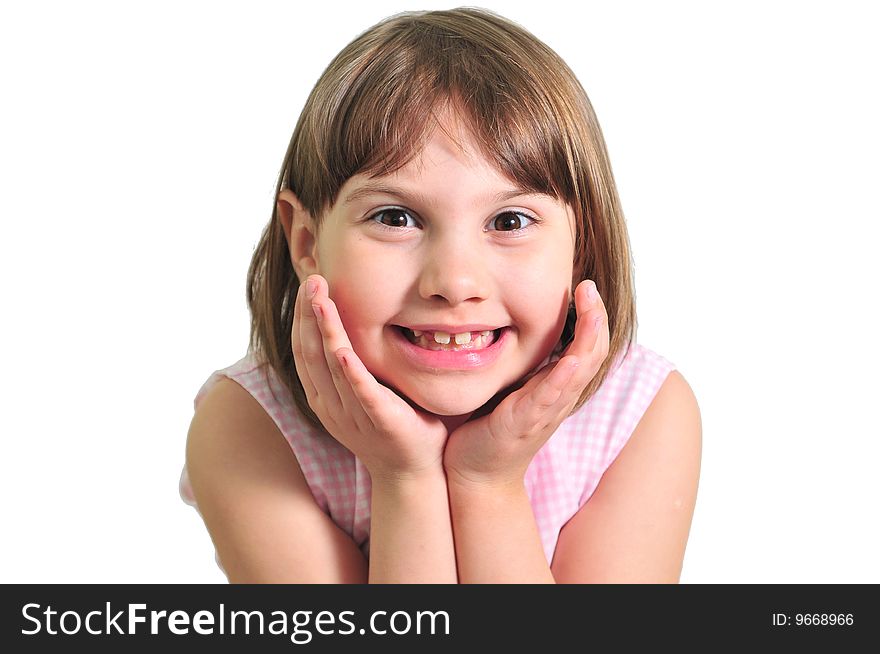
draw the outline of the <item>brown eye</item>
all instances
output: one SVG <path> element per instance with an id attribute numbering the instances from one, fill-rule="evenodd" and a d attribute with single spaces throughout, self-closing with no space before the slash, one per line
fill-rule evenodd
<path id="1" fill-rule="evenodd" d="M 370 219 L 378 223 L 381 227 L 392 228 L 405 228 L 411 226 L 407 224 L 407 218 L 411 218 L 410 214 L 403 209 L 391 208 L 389 209 L 384 209 L 372 215 Z M 387 220 L 382 218 L 387 216 Z"/>
<path id="2" fill-rule="evenodd" d="M 504 212 L 495 217 L 493 224 L 498 231 L 518 231 L 526 228 L 529 226 L 523 222 L 528 221 L 535 222 L 535 219 L 523 213 L 510 211 Z"/>

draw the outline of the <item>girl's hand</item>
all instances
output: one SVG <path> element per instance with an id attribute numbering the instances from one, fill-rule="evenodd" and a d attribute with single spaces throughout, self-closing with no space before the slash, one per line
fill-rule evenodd
<path id="1" fill-rule="evenodd" d="M 299 288 L 295 303 L 291 342 L 296 368 L 310 406 L 330 434 L 363 462 L 374 479 L 378 475 L 393 479 L 442 473 L 442 454 L 447 435 L 446 427 L 436 416 L 413 408 L 390 389 L 378 382 L 353 351 L 334 302 L 329 298 L 326 280 L 318 275 L 311 275 Z M 306 288 L 309 281 L 315 284 L 315 295 L 308 298 Z"/>
<path id="2" fill-rule="evenodd" d="M 556 362 L 547 365 L 530 378 L 524 386 L 509 395 L 489 414 L 465 423 L 449 435 L 444 454 L 444 463 L 449 483 L 489 485 L 505 485 L 521 483 L 533 457 L 569 414 L 583 391 L 597 373 L 609 351 L 609 337 L 607 313 L 592 281 L 584 280 L 575 290 L 575 303 L 577 314 L 574 339 Z"/>

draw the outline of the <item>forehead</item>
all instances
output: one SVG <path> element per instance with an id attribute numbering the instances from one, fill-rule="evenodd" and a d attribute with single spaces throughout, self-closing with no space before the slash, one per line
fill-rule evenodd
<path id="1" fill-rule="evenodd" d="M 489 161 L 484 157 L 480 147 L 480 142 L 471 126 L 461 115 L 447 111 L 437 121 L 434 127 L 427 132 L 425 141 L 415 160 L 423 162 L 426 155 L 431 155 L 445 157 L 453 157 L 465 164 L 471 166 L 489 165 Z"/>
<path id="2" fill-rule="evenodd" d="M 457 114 L 448 110 L 438 117 L 434 125 L 426 131 L 423 141 L 415 147 L 412 157 L 401 167 L 385 177 L 390 180 L 416 179 L 439 169 L 462 166 L 470 169 L 487 180 L 504 179 L 503 175 L 485 155 L 481 150 L 480 142 L 466 121 Z"/>
<path id="3" fill-rule="evenodd" d="M 415 147 L 411 156 L 405 164 L 392 172 L 373 175 L 357 174 L 350 180 L 359 186 L 366 184 L 424 183 L 433 179 L 437 176 L 461 171 L 467 168 L 468 179 L 493 186 L 519 187 L 516 181 L 505 175 L 481 150 L 480 142 L 466 124 L 460 119 L 447 116 L 437 122 L 434 127 L 428 130 L 422 143 Z"/>
<path id="4" fill-rule="evenodd" d="M 521 196 L 554 200 L 550 196 L 525 188 L 515 180 L 505 176 L 468 144 L 461 146 L 438 131 L 407 164 L 390 174 L 369 176 L 364 174 L 357 174 L 345 182 L 341 195 L 343 206 L 353 204 L 362 199 L 377 195 L 393 196 L 423 206 L 435 206 L 439 197 L 448 198 L 452 192 L 474 207 L 503 202 Z"/>

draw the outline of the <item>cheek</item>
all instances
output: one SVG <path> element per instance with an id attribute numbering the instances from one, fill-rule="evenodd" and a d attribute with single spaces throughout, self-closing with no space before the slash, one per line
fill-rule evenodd
<path id="1" fill-rule="evenodd" d="M 508 299 L 509 307 L 513 319 L 517 321 L 525 328 L 540 331 L 551 331 L 555 328 L 557 316 L 561 315 L 563 320 L 570 299 L 572 274 L 571 252 L 558 253 L 548 249 L 539 256 L 510 269 L 505 277 L 505 295 Z"/>
<path id="2" fill-rule="evenodd" d="M 340 279 L 328 279 L 330 290 L 330 296 L 337 306 L 343 325 L 353 342 L 357 339 L 359 335 L 382 327 L 390 318 L 388 311 L 390 299 L 386 296 L 381 283 L 374 283 L 364 278 L 346 276 Z"/>
<path id="3" fill-rule="evenodd" d="M 336 304 L 344 326 L 354 347 L 365 342 L 368 337 L 373 337 L 392 319 L 400 303 L 401 288 L 399 279 L 393 280 L 387 261 L 380 257 L 350 247 L 342 248 L 333 259 L 338 265 L 322 267 L 322 273 L 327 278 L 331 298 Z"/>

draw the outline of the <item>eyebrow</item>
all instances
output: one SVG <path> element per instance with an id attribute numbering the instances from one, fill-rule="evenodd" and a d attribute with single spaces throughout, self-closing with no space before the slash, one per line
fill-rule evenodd
<path id="1" fill-rule="evenodd" d="M 429 197 L 414 191 L 409 191 L 375 183 L 369 183 L 348 193 L 342 204 L 347 205 L 368 196 L 379 194 L 397 197 L 409 203 L 417 203 L 428 206 L 433 204 Z M 522 188 L 514 188 L 494 193 L 490 193 L 477 199 L 477 203 L 481 200 L 491 203 L 498 203 L 520 196 L 537 196 L 545 194 L 532 192 Z"/>

